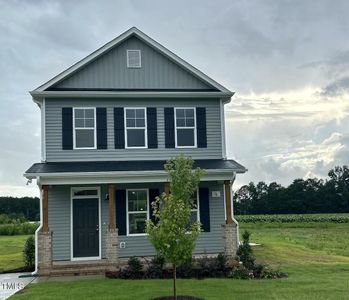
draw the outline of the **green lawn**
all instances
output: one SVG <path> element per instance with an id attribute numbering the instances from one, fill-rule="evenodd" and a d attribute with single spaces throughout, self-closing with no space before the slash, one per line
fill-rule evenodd
<path id="1" fill-rule="evenodd" d="M 220 279 L 190 280 L 179 280 L 178 285 L 179 294 L 188 294 L 202 297 L 206 299 L 290 299 L 294 300 L 303 299 L 349 299 L 349 224 L 318 223 L 266 224 L 241 224 L 241 231 L 247 229 L 252 233 L 251 241 L 263 245 L 253 247 L 258 260 L 267 263 L 288 273 L 288 278 L 273 280 L 242 280 Z M 152 297 L 170 294 L 172 282 L 168 280 L 137 280 L 133 281 L 125 280 L 100 279 L 96 280 L 85 280 L 65 282 L 50 282 L 31 285 L 22 292 L 10 299 L 82 299 L 148 299 Z"/>
<path id="2" fill-rule="evenodd" d="M 18 235 L 16 236 L 0 236 L 0 272 L 16 269 L 24 267 L 23 256 L 22 252 L 25 242 L 29 235 Z"/>

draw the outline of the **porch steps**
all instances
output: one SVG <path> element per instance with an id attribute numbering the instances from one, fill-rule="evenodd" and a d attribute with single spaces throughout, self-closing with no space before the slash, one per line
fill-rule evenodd
<path id="1" fill-rule="evenodd" d="M 49 271 L 49 276 L 65 276 L 70 275 L 68 276 L 91 275 L 104 275 L 106 271 L 110 269 L 111 266 L 105 261 L 92 261 L 88 262 L 70 262 L 54 263 Z"/>

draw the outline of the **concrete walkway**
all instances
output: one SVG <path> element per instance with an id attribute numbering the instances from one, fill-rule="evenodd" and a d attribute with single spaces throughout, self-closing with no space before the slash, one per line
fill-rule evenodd
<path id="1" fill-rule="evenodd" d="M 0 300 L 6 299 L 8 298 L 17 292 L 21 290 L 27 285 L 35 279 L 35 277 L 29 277 L 19 278 L 19 276 L 30 275 L 30 273 L 6 273 L 4 274 L 0 274 Z"/>

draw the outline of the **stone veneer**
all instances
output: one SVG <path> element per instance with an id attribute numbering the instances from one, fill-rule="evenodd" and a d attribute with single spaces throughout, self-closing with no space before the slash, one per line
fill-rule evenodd
<path id="1" fill-rule="evenodd" d="M 223 225 L 224 231 L 223 237 L 224 239 L 224 251 L 225 255 L 231 257 L 235 257 L 238 246 L 237 239 L 238 230 L 237 229 L 237 225 L 238 224 L 235 223 L 231 224 L 227 224 Z"/>
<path id="2" fill-rule="evenodd" d="M 106 258 L 108 262 L 108 268 L 107 266 L 108 271 L 115 271 L 117 270 L 118 262 L 118 229 L 108 229 L 106 233 Z"/>
<path id="3" fill-rule="evenodd" d="M 52 267 L 52 233 L 51 231 L 47 232 L 43 232 L 41 230 L 38 234 L 38 271 L 39 275 L 49 275 L 50 271 Z"/>

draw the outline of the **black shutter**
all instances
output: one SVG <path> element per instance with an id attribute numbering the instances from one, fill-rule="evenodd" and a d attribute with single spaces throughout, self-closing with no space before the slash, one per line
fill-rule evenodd
<path id="1" fill-rule="evenodd" d="M 107 149 L 107 123 L 106 108 L 96 108 L 96 112 L 97 118 L 96 122 L 97 124 L 97 149 Z"/>
<path id="2" fill-rule="evenodd" d="M 127 219 L 126 210 L 126 190 L 120 190 L 116 189 L 115 196 L 115 200 L 116 218 L 116 222 L 118 230 L 118 235 L 126 235 L 126 217 Z"/>
<path id="3" fill-rule="evenodd" d="M 209 189 L 207 188 L 199 188 L 199 203 L 200 217 L 200 221 L 202 225 L 202 228 L 204 232 L 210 232 L 210 219 L 209 200 Z"/>
<path id="4" fill-rule="evenodd" d="M 174 116 L 174 108 L 164 108 L 165 122 L 165 147 L 168 148 L 175 148 L 175 135 Z"/>
<path id="5" fill-rule="evenodd" d="M 206 109 L 203 107 L 197 107 L 196 110 L 197 130 L 197 144 L 198 148 L 207 148 L 207 138 L 206 119 Z"/>
<path id="6" fill-rule="evenodd" d="M 159 196 L 159 189 L 149 189 L 149 215 L 151 220 L 152 220 L 155 225 L 156 222 L 154 214 L 153 216 L 153 211 L 151 203 L 154 201 L 157 196 Z"/>
<path id="7" fill-rule="evenodd" d="M 125 147 L 125 142 L 124 123 L 124 108 L 120 107 L 116 107 L 118 108 L 114 108 L 114 135 L 115 145 L 115 149 L 124 149 Z"/>
<path id="8" fill-rule="evenodd" d="M 158 148 L 157 126 L 157 112 L 156 108 L 152 107 L 148 107 L 147 110 L 147 124 L 148 144 L 148 148 Z"/>
<path id="9" fill-rule="evenodd" d="M 69 150 L 73 149 L 73 117 L 72 108 L 70 107 L 63 107 L 62 110 L 62 149 L 65 150 Z"/>

